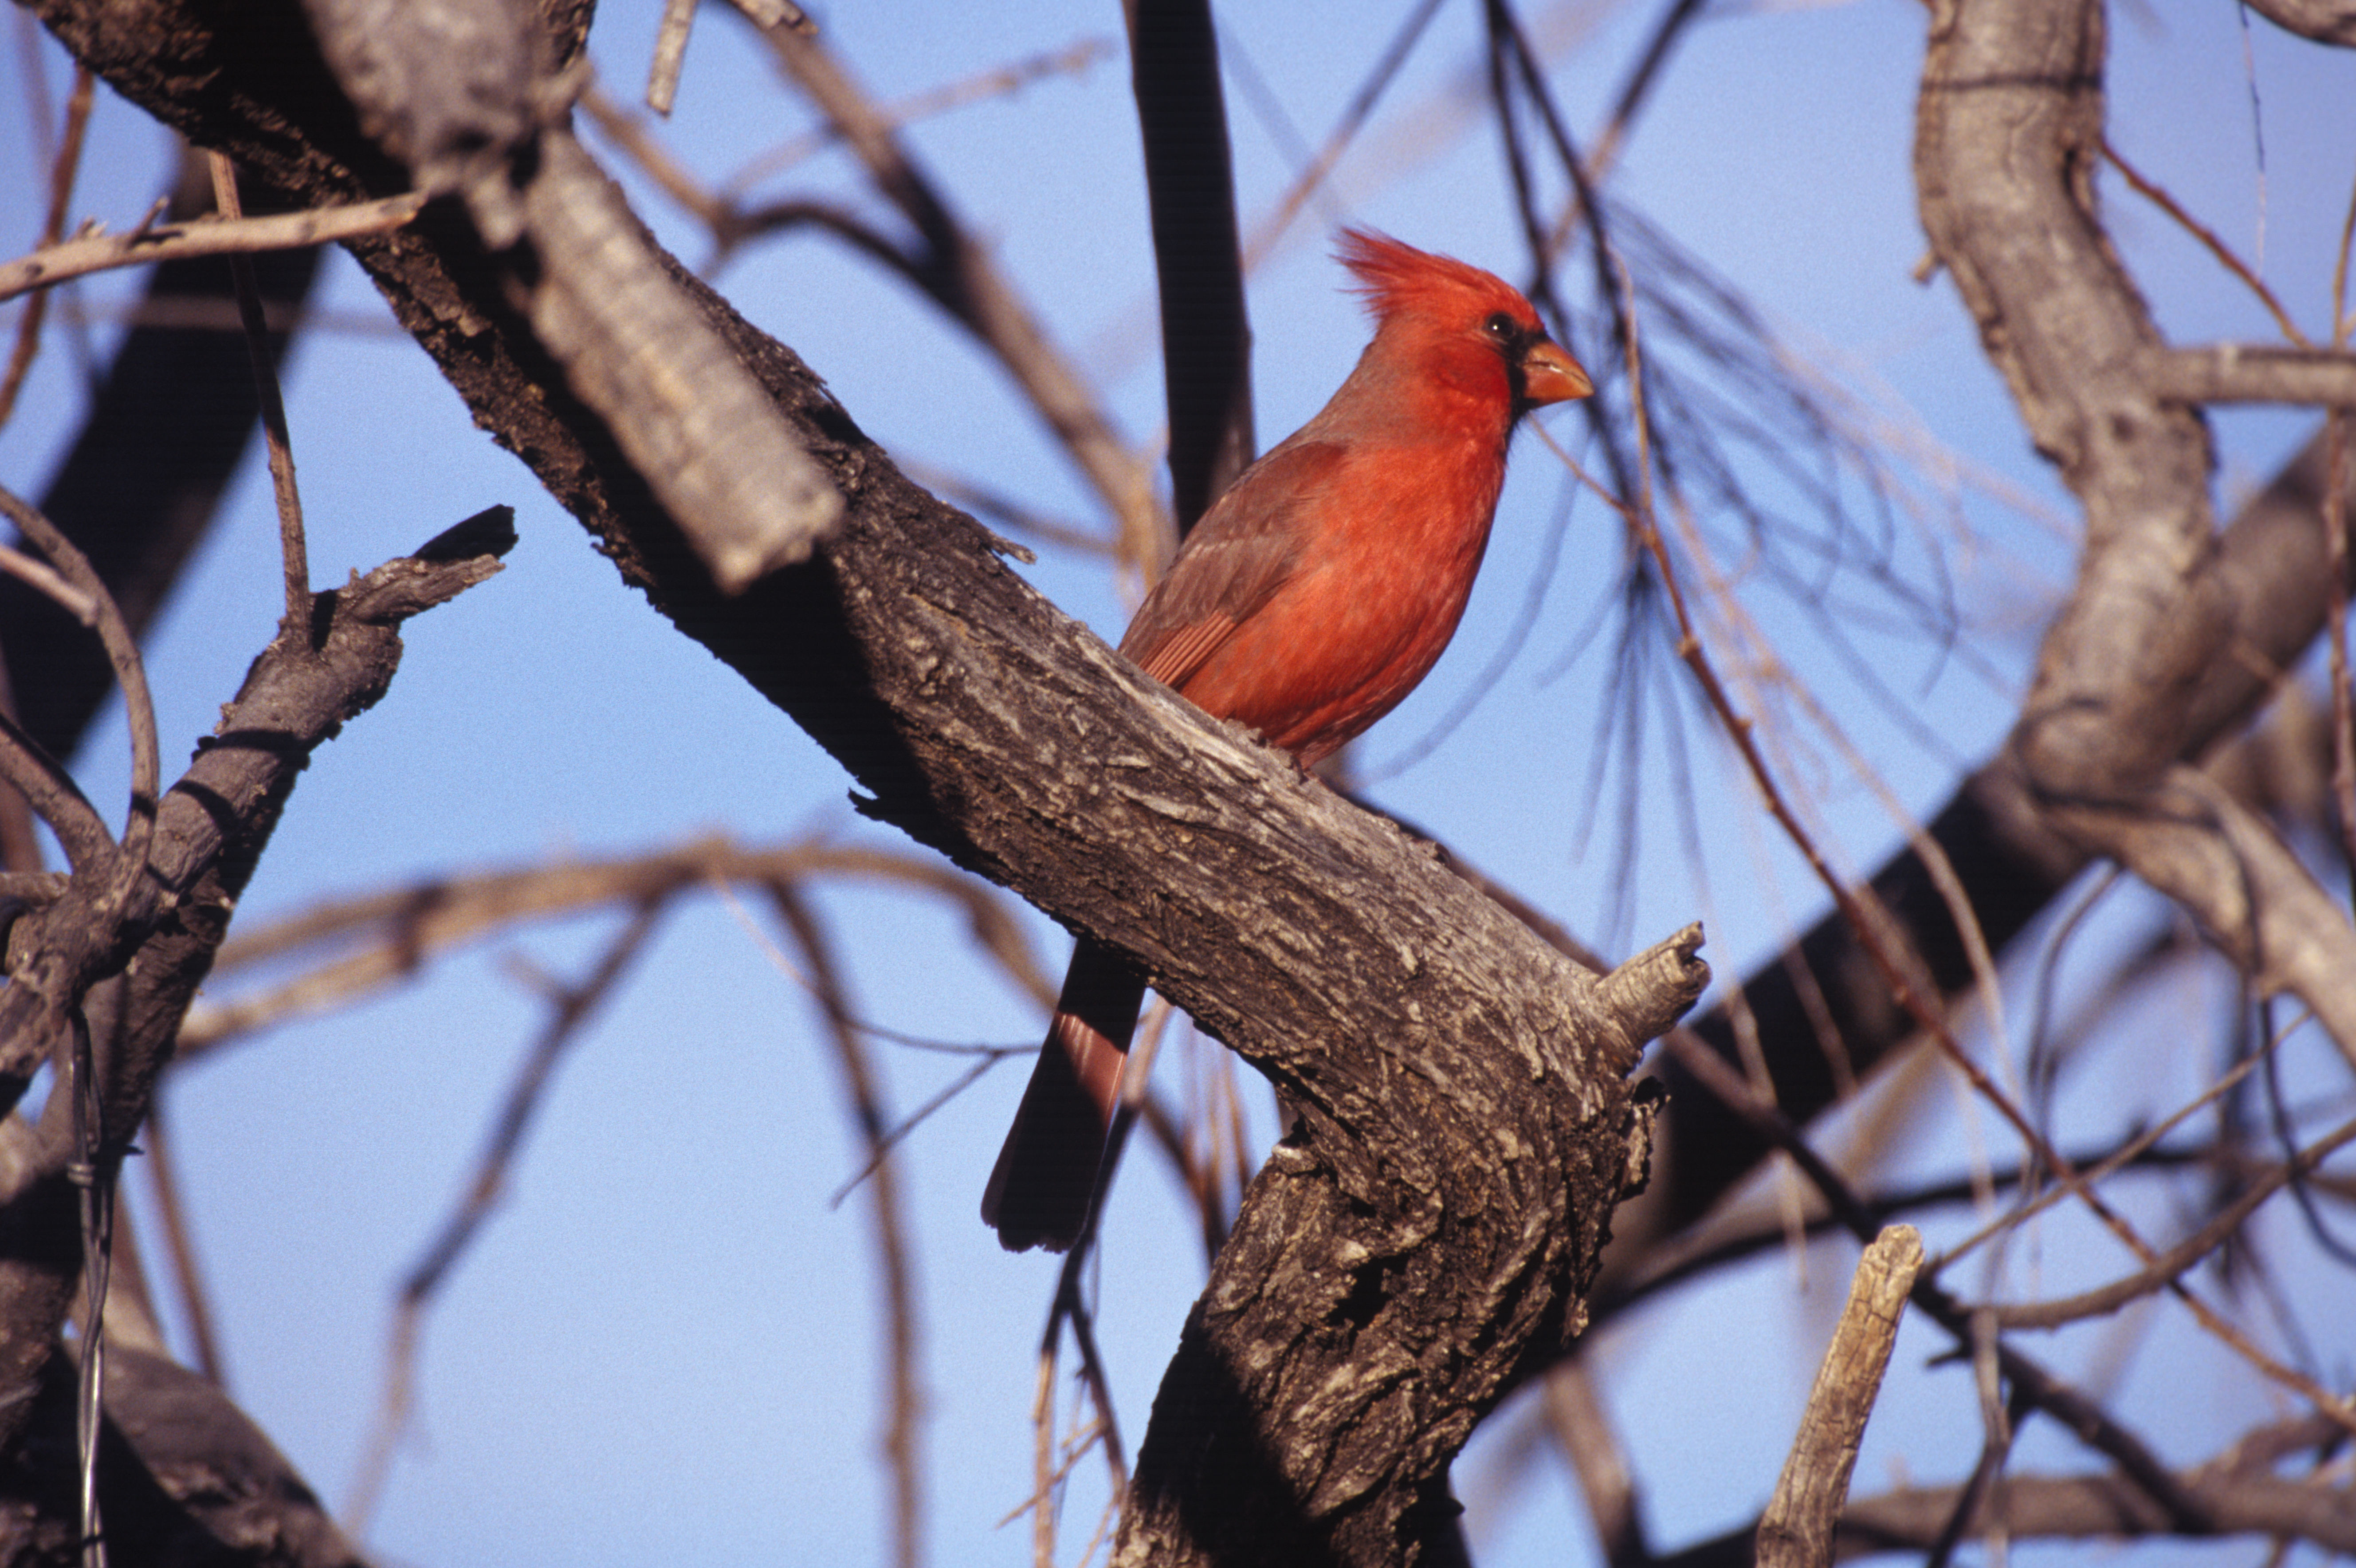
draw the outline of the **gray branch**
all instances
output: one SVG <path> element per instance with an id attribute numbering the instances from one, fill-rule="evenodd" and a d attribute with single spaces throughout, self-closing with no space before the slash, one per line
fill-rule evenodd
<path id="1" fill-rule="evenodd" d="M 235 904 L 312 750 L 381 697 L 401 657 L 400 623 L 490 575 L 515 538 L 503 508 L 453 529 L 417 555 L 392 562 L 319 596 L 311 637 L 272 642 L 183 776 L 164 796 L 144 865 L 124 878 L 117 849 L 80 868 L 61 897 L 7 929 L 7 987 L 0 992 L 0 1038 L 7 1053 L 0 1087 L 11 1107 L 78 1012 L 92 1015 L 102 1105 L 100 1164 L 112 1169 L 144 1117 L 184 1013 L 209 970 Z M 0 1185 L 0 1453 L 21 1434 L 80 1273 L 74 1189 L 66 1167 L 76 1158 L 67 1094 L 52 1095 L 37 1127 L 14 1122 Z"/>
<path id="2" fill-rule="evenodd" d="M 2179 762 L 2206 674 L 2232 658 L 2235 604 L 2218 547 L 2207 486 L 2214 455 L 2196 410 L 2164 394 L 2147 371 L 2163 344 L 2099 222 L 2093 187 L 2104 122 L 2104 15 L 2095 0 L 1973 0 L 1935 9 L 1918 115 L 1915 169 L 1924 229 L 1979 326 L 1985 349 L 2009 383 L 2037 449 L 2055 463 L 2083 507 L 2085 540 L 2078 583 L 2050 629 L 2008 752 L 2043 822 L 2087 853 L 2114 858 L 2182 906 L 2265 992 L 2295 993 L 2356 1060 L 2356 929 L 2264 824 Z"/>

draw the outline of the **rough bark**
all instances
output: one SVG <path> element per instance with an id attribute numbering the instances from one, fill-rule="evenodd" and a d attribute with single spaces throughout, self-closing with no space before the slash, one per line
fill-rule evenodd
<path id="1" fill-rule="evenodd" d="M 126 875 L 120 847 L 90 858 L 54 901 L 6 927 L 6 987 L 0 990 L 0 1079 L 12 1107 L 40 1062 L 58 1049 L 73 1020 L 83 1017 L 93 1041 L 99 1110 L 89 1161 L 110 1181 L 147 1112 L 180 1021 L 209 968 L 234 907 L 311 752 L 382 695 L 400 660 L 402 622 L 491 575 L 514 537 L 503 510 L 451 529 L 420 553 L 317 596 L 313 624 L 270 644 L 182 779 L 163 796 L 145 862 Z M 37 1504 L 58 1495 L 44 1473 L 46 1449 L 71 1445 L 71 1404 L 41 1398 L 59 1353 L 59 1332 L 82 1276 L 75 1165 L 80 1162 L 68 1092 L 52 1094 L 37 1124 L 11 1119 L 0 1137 L 0 1495 L 12 1502 L 0 1518 L 12 1530 L 0 1551 L 37 1553 L 46 1528 Z M 195 1457 L 173 1449 L 197 1398 L 182 1380 L 134 1370 L 108 1381 L 112 1413 L 147 1465 L 158 1462 L 138 1441 L 145 1432 L 180 1463 Z M 221 1418 L 209 1429 L 230 1444 L 213 1461 L 237 1470 L 253 1456 L 235 1450 L 247 1428 L 215 1393 Z M 286 1541 L 272 1524 L 241 1561 L 292 1561 L 271 1553 Z M 141 1514 L 123 1521 L 129 1540 L 181 1527 Z M 273 1513 L 281 1524 L 331 1558 L 333 1545 L 307 1524 Z M 132 1487 L 128 1507 L 171 1509 L 169 1485 L 158 1495 Z M 32 1424 L 63 1419 L 64 1434 Z"/>
<path id="2" fill-rule="evenodd" d="M 1314 1107 L 1255 1180 L 1156 1400 L 1112 1560 L 1118 1565 L 1379 1563 L 1444 1561 L 1457 1510 L 1446 1489 L 1447 1467 L 1482 1414 L 1584 1327 L 1584 1305 L 1616 1202 L 1643 1185 L 1654 1096 L 1626 1097 L 1609 1037 L 1588 1044 L 1570 1029 L 1486 1043 L 1428 1035 L 1364 1038 L 1386 1058 L 1380 1085 L 1360 1082 L 1357 1105 Z M 1638 1036 L 1664 1027 L 1706 981 L 1692 930 L 1633 960 L 1601 982 L 1651 1012 L 1634 1021 Z M 1398 1165 L 1381 1173 L 1334 1160 L 1335 1133 Z"/>
<path id="3" fill-rule="evenodd" d="M 363 1568 L 366 1560 L 336 1525 L 308 1485 L 261 1432 L 210 1381 L 159 1355 L 114 1346 L 108 1354 L 108 1415 L 100 1453 L 101 1498 L 111 1562 L 150 1568 Z M 87 1562 L 78 1541 L 73 1363 L 62 1354 L 48 1362 L 19 1461 L 0 1469 L 0 1565 L 9 1568 L 73 1568 Z"/>

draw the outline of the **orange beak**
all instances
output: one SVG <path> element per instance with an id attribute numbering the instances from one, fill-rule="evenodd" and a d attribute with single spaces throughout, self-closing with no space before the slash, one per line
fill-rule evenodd
<path id="1" fill-rule="evenodd" d="M 1589 396 L 1593 391 L 1592 381 L 1578 362 L 1566 350 L 1549 339 L 1537 342 L 1526 352 L 1521 362 L 1524 374 L 1524 401 L 1530 406 L 1543 405 Z"/>

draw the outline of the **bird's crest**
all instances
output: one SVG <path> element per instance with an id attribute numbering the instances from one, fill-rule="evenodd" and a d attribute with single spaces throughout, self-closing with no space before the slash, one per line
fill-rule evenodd
<path id="1" fill-rule="evenodd" d="M 1409 313 L 1461 315 L 1473 320 L 1489 311 L 1505 310 L 1526 326 L 1538 327 L 1537 314 L 1519 291 L 1490 273 L 1453 258 L 1424 252 L 1369 228 L 1343 231 L 1335 255 L 1358 279 L 1355 288 L 1378 323 Z"/>

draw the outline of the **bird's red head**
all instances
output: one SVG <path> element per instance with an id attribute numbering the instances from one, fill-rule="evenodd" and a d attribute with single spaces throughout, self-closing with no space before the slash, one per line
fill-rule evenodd
<path id="1" fill-rule="evenodd" d="M 1422 251 L 1373 230 L 1352 229 L 1344 231 L 1335 254 L 1358 280 L 1357 288 L 1381 329 L 1411 320 L 1445 334 L 1476 338 L 1505 357 L 1518 409 L 1587 396 L 1592 392 L 1592 382 L 1574 359 L 1551 339 L 1534 306 L 1518 290 L 1489 272 L 1455 259 Z"/>

